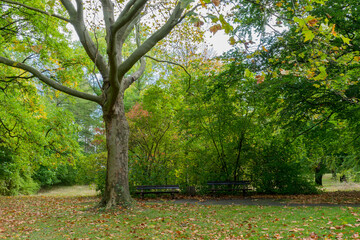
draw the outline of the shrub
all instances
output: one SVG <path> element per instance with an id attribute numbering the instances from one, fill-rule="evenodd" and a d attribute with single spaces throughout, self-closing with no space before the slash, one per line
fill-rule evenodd
<path id="1" fill-rule="evenodd" d="M 0 195 L 6 195 L 6 196 L 22 194 L 30 194 L 34 193 L 38 191 L 40 187 L 31 177 L 29 172 L 25 172 L 18 167 L 16 163 L 10 162 L 2 162 L 0 165 Z"/>
<path id="2" fill-rule="evenodd" d="M 289 147 L 282 147 L 285 145 L 273 143 L 265 148 L 258 156 L 252 166 L 251 170 L 253 178 L 253 184 L 258 192 L 267 193 L 292 194 L 309 194 L 318 192 L 318 190 L 315 186 L 314 182 L 310 180 L 310 176 L 303 171 L 309 168 L 306 165 L 301 163 L 295 156 L 299 156 Z"/>

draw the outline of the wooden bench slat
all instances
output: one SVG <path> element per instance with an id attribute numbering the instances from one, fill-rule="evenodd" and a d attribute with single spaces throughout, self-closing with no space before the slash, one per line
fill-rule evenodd
<path id="1" fill-rule="evenodd" d="M 180 189 L 178 185 L 159 185 L 155 186 L 137 186 L 136 188 L 139 190 L 144 190 L 159 189 Z"/>
<path id="2" fill-rule="evenodd" d="M 180 192 L 180 189 L 178 185 L 145 185 L 141 186 L 136 186 L 136 189 L 139 191 L 135 193 L 138 194 L 140 194 L 141 198 L 142 196 L 143 198 L 144 194 L 171 194 L 173 198 L 174 196 L 174 194 Z"/>
<path id="3" fill-rule="evenodd" d="M 213 193 L 218 192 L 229 192 L 242 191 L 243 195 L 245 196 L 247 191 L 253 190 L 250 188 L 251 182 L 247 180 L 242 180 L 244 181 L 210 181 L 206 183 L 210 186 L 211 186 L 211 190 L 209 190 Z"/>

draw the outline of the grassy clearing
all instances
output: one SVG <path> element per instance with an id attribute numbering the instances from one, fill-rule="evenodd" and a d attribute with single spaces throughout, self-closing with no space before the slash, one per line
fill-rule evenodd
<path id="1" fill-rule="evenodd" d="M 331 174 L 325 174 L 323 177 L 323 185 L 324 191 L 328 192 L 343 191 L 360 191 L 360 183 L 352 182 L 351 181 L 347 182 L 340 182 L 339 180 L 335 180 L 330 177 L 332 177 Z"/>
<path id="2" fill-rule="evenodd" d="M 0 223 L 0 238 L 7 239 L 262 239 L 298 239 L 309 238 L 334 239 L 338 238 L 347 239 L 359 239 L 360 219 L 360 208 L 344 207 L 275 207 L 253 206 L 215 206 L 163 203 L 139 202 L 130 210 L 117 209 L 110 211 L 101 211 L 92 209 L 100 199 L 93 197 L 66 197 L 24 196 L 22 197 L 0 197 L 1 218 Z"/>
<path id="3" fill-rule="evenodd" d="M 76 185 L 78 186 L 59 186 L 48 189 L 42 190 L 36 195 L 40 196 L 44 196 L 55 197 L 53 196 L 63 197 L 88 196 L 96 196 L 97 194 L 96 189 L 95 191 L 95 186 L 90 186 L 86 185 L 82 186 L 80 185 Z"/>

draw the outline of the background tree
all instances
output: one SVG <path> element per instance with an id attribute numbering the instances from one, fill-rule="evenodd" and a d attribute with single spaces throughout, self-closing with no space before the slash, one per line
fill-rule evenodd
<path id="1" fill-rule="evenodd" d="M 123 98 L 125 90 L 143 74 L 146 66 L 144 56 L 177 25 L 188 15 L 194 13 L 189 4 L 193 1 L 186 0 L 162 3 L 153 3 L 147 0 L 113 2 L 109 0 L 102 0 L 102 2 L 77 0 L 75 4 L 68 0 L 46 2 L 37 0 L 22 2 L 17 2 L 9 0 L 0 0 L 3 18 L 1 27 L 3 35 L 0 40 L 4 49 L 0 58 L 0 63 L 19 69 L 19 73 L 26 72 L 26 76 L 35 76 L 42 83 L 70 95 L 97 103 L 101 106 L 105 125 L 106 140 L 108 153 L 106 187 L 102 201 L 103 205 L 109 207 L 119 204 L 126 205 L 131 201 L 128 184 L 128 142 L 129 130 L 125 115 Z M 76 86 L 76 80 L 71 74 L 84 72 L 84 66 L 72 66 L 74 52 L 70 41 L 71 36 L 66 24 L 72 25 L 88 58 L 94 63 L 93 69 L 86 69 L 88 73 L 92 72 L 101 78 L 99 85 L 101 92 L 94 94 L 79 91 Z M 123 52 L 125 44 L 133 31 L 137 48 L 127 55 Z M 98 27 L 105 28 L 106 49 L 101 49 L 98 41 L 98 37 L 95 33 Z M 157 21 L 154 27 L 146 27 L 148 31 L 142 32 L 146 25 L 141 23 L 149 19 L 154 12 Z M 94 20 L 88 20 L 87 15 L 91 16 Z M 131 70 L 134 66 L 138 66 L 136 70 Z M 144 39 L 139 36 L 145 33 Z"/>

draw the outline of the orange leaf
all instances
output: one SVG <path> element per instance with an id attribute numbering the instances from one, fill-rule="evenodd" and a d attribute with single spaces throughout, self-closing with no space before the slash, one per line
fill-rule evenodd
<path id="1" fill-rule="evenodd" d="M 194 25 L 195 27 L 199 27 L 205 24 L 203 23 L 205 22 L 198 20 L 200 21 L 195 22 Z"/>
<path id="2" fill-rule="evenodd" d="M 215 6 L 219 6 L 220 4 L 220 0 L 212 0 L 212 1 Z"/>
<path id="3" fill-rule="evenodd" d="M 254 78 L 257 80 L 257 84 L 262 84 L 260 83 L 264 82 L 265 77 L 261 75 L 258 75 Z"/>
<path id="4" fill-rule="evenodd" d="M 335 36 L 337 35 L 335 31 L 335 23 L 332 28 L 331 33 L 334 37 Z"/>
<path id="5" fill-rule="evenodd" d="M 318 20 L 314 18 L 315 19 L 313 19 L 309 21 L 308 22 L 309 25 L 311 26 L 315 26 L 317 24 Z"/>
<path id="6" fill-rule="evenodd" d="M 216 24 L 218 25 L 215 25 L 211 27 L 210 28 L 210 33 L 211 31 L 214 35 L 218 30 L 222 30 L 220 29 L 222 28 L 220 24 Z"/>

